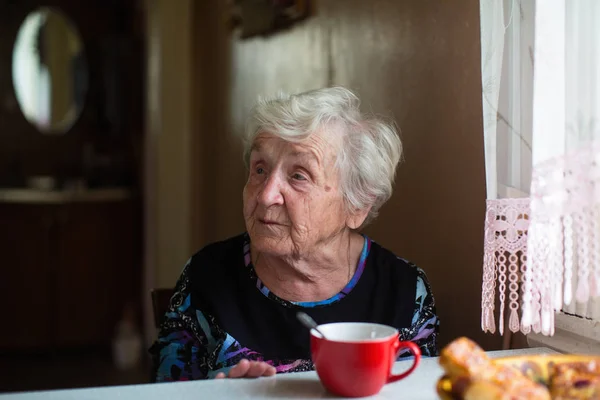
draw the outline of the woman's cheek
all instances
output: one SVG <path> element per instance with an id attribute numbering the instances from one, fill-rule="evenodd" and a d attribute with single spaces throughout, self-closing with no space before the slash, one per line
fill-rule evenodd
<path id="1" fill-rule="evenodd" d="M 244 214 L 246 217 L 250 216 L 252 212 L 256 206 L 256 196 L 254 190 L 248 185 L 245 186 L 243 193 L 243 208 Z"/>

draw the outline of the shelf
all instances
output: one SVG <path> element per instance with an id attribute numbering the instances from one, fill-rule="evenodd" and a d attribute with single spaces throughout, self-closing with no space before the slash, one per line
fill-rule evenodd
<path id="1" fill-rule="evenodd" d="M 125 200 L 131 198 L 132 194 L 131 190 L 124 188 L 109 188 L 82 190 L 54 190 L 48 191 L 32 189 L 24 189 L 9 188 L 5 189 L 0 189 L 0 202 L 9 203 L 23 203 L 46 204 L 59 204 L 79 202 L 105 202 Z"/>

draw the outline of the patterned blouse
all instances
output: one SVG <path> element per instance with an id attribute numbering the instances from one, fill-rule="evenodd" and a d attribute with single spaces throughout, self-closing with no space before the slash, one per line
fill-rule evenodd
<path id="1" fill-rule="evenodd" d="M 298 325 L 294 317 L 297 310 L 302 309 L 312 315 L 320 323 L 344 321 L 364 321 L 381 323 L 397 327 L 400 332 L 400 339 L 413 341 L 418 344 L 424 356 L 438 356 L 437 341 L 439 323 L 430 286 L 423 271 L 407 261 L 397 257 L 365 236 L 363 249 L 354 276 L 342 291 L 329 299 L 317 302 L 292 302 L 279 298 L 264 285 L 254 271 L 250 255 L 250 242 L 247 233 L 234 238 L 207 246 L 188 261 L 177 283 L 170 307 L 163 320 L 158 339 L 150 349 L 154 362 L 154 379 L 158 382 L 191 380 L 212 378 L 221 371 L 225 373 L 242 359 L 264 361 L 276 367 L 277 373 L 306 371 L 314 369 L 310 357 L 309 332 Z M 411 354 L 406 351 L 398 355 L 400 359 Z"/>

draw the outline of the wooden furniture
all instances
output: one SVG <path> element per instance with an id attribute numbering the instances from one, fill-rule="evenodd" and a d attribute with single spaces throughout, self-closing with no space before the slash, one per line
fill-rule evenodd
<path id="1" fill-rule="evenodd" d="M 2 255 L 2 289 L 0 293 L 0 313 L 6 322 L 0 330 L 0 350 L 11 350 L 106 345 L 110 343 L 116 325 L 128 303 L 137 307 L 141 273 L 138 226 L 132 199 L 127 196 L 53 198 L 49 196 L 45 202 L 42 198 L 26 201 L 9 201 L 0 193 L 0 251 Z"/>
<path id="2" fill-rule="evenodd" d="M 173 289 L 160 288 L 158 289 L 152 289 L 151 294 L 154 322 L 156 328 L 159 328 L 163 318 L 168 309 L 170 304 L 170 300 L 173 295 L 174 291 Z"/>

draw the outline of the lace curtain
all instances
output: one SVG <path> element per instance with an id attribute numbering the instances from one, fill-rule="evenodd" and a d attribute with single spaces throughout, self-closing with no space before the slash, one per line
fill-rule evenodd
<path id="1" fill-rule="evenodd" d="M 600 319 L 600 302 L 595 299 L 600 293 L 600 122 L 600 23 L 600 2 L 593 0 L 481 0 L 482 88 L 488 195 L 485 234 L 482 298 L 482 330 L 496 331 L 496 316 L 501 334 L 506 324 L 511 331 L 534 332 L 550 335 L 554 334 L 554 312 L 560 309 L 586 317 Z"/>
<path id="2" fill-rule="evenodd" d="M 520 328 L 519 311 L 526 257 L 529 204 L 529 193 L 531 181 L 532 151 L 533 85 L 534 4 L 531 0 L 520 2 L 509 0 L 480 0 L 481 15 L 482 94 L 487 191 L 482 301 L 482 330 L 496 332 L 496 316 L 499 330 L 502 334 L 506 324 L 513 332 Z"/>

